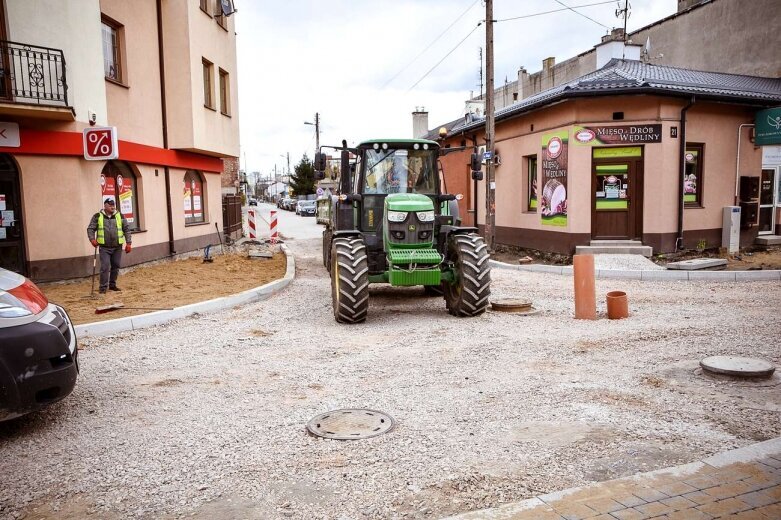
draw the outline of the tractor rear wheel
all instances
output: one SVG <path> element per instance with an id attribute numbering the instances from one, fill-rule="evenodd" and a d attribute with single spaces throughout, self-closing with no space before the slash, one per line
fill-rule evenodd
<path id="1" fill-rule="evenodd" d="M 334 317 L 338 323 L 359 323 L 365 321 L 368 313 L 369 288 L 368 271 L 368 262 L 364 240 L 358 237 L 333 238 L 330 258 L 331 268 L 332 302 Z"/>
<path id="2" fill-rule="evenodd" d="M 487 246 L 481 237 L 475 234 L 451 235 L 448 245 L 448 261 L 452 262 L 456 276 L 456 280 L 453 284 L 444 283 L 444 296 L 449 313 L 455 316 L 476 316 L 482 314 L 488 306 L 490 291 L 490 276 L 489 257 Z"/>

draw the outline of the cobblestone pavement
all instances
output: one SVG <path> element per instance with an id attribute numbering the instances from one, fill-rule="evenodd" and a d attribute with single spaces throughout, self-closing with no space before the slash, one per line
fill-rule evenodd
<path id="1" fill-rule="evenodd" d="M 452 520 L 549 520 L 577 520 L 581 519 L 610 520 L 672 519 L 689 520 L 723 518 L 768 520 L 781 518 L 781 438 L 720 454 L 698 462 L 550 494 L 494 509 L 479 511 L 457 516 Z"/>

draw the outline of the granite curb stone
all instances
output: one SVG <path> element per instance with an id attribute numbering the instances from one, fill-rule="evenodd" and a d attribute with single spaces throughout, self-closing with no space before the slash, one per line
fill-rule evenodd
<path id="1" fill-rule="evenodd" d="M 728 282 L 751 281 L 781 281 L 781 270 L 741 271 L 690 271 L 668 270 L 633 270 L 611 269 L 595 269 L 595 275 L 596 279 L 625 279 L 649 281 L 723 281 Z M 572 266 L 557 266 L 537 264 L 531 265 L 514 265 L 490 259 L 490 265 L 495 268 L 533 272 L 551 273 L 572 276 Z"/>
<path id="2" fill-rule="evenodd" d="M 277 292 L 285 288 L 295 277 L 295 260 L 288 247 L 284 244 L 280 246 L 286 257 L 287 263 L 285 275 L 282 279 L 273 281 L 256 288 L 251 289 L 232 295 L 181 306 L 170 310 L 152 312 L 139 315 L 92 323 L 78 325 L 74 327 L 78 338 L 102 336 L 154 326 L 197 313 L 213 312 L 252 302 L 266 299 Z"/>

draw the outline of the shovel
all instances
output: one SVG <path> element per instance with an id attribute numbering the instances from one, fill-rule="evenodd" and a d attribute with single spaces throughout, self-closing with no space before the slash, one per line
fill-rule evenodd
<path id="1" fill-rule="evenodd" d="M 167 310 L 173 310 L 173 308 L 166 308 L 144 307 L 127 307 L 121 302 L 95 308 L 95 314 L 101 314 L 109 312 L 116 310 L 124 309 L 133 310 L 150 310 L 154 311 Z"/>
<path id="2" fill-rule="evenodd" d="M 83 296 L 82 299 L 91 299 L 95 298 L 94 291 L 94 286 L 96 270 L 96 265 L 98 249 L 96 246 L 94 250 L 93 261 L 92 277 L 91 284 L 91 290 L 89 296 Z"/>

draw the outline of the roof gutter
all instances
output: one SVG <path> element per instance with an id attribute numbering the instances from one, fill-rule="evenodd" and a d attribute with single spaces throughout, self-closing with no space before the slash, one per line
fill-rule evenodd
<path id="1" fill-rule="evenodd" d="M 688 104 L 683 107 L 681 111 L 680 122 L 681 127 L 680 138 L 679 170 L 678 209 L 678 223 L 677 236 L 675 248 L 676 252 L 683 246 L 683 224 L 684 202 L 684 187 L 685 165 L 686 139 L 686 115 L 689 109 L 694 105 L 696 100 L 693 94 Z"/>

